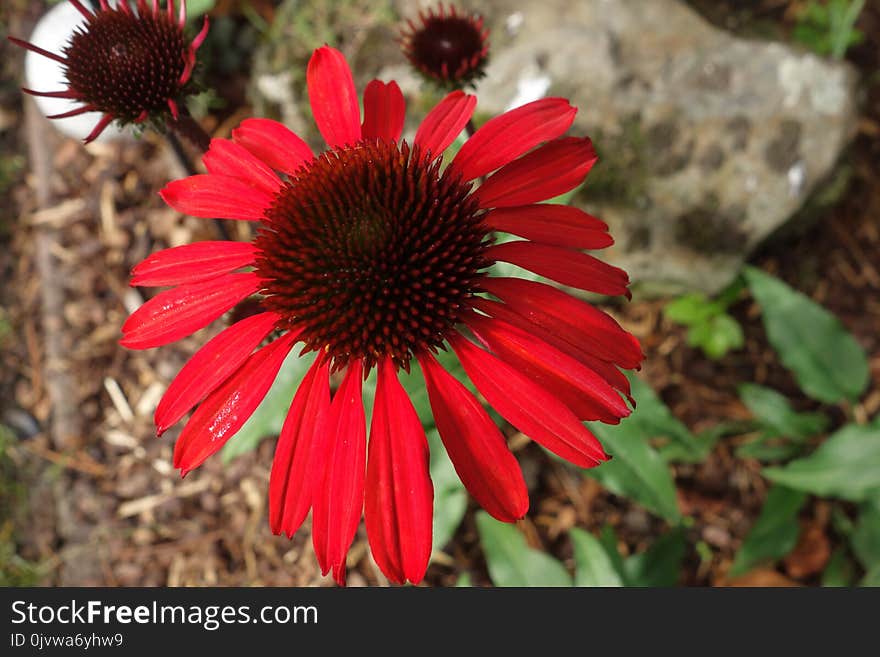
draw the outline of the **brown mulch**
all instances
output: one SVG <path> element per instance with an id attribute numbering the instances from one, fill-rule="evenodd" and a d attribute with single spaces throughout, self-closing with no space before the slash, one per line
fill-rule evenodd
<path id="1" fill-rule="evenodd" d="M 35 191 L 41 182 L 20 172 L 17 183 L 0 193 L 4 206 L 15 208 L 14 218 L 0 220 L 0 313 L 13 327 L 12 339 L 0 339 L 0 421 L 14 428 L 17 437 L 8 452 L 26 489 L 12 518 L 19 555 L 42 566 L 42 585 L 329 585 L 320 575 L 305 531 L 290 540 L 270 535 L 266 518 L 266 494 L 273 442 L 264 440 L 259 449 L 224 466 L 217 456 L 182 480 L 170 464 L 176 428 L 155 439 L 151 415 L 162 391 L 189 355 L 218 329 L 210 328 L 172 346 L 140 353 L 118 347 L 120 324 L 144 298 L 128 285 L 130 267 L 155 249 L 214 237 L 209 222 L 181 218 L 154 193 L 170 179 L 185 175 L 159 137 L 150 136 L 122 147 L 95 145 L 85 148 L 50 133 L 52 206 L 38 208 Z M 871 356 L 872 385 L 852 414 L 862 420 L 880 411 L 880 226 L 880 84 L 866 85 L 865 111 L 854 143 L 845 158 L 853 172 L 849 189 L 840 202 L 803 235 L 767 246 L 751 261 L 786 280 L 836 313 Z M 800 411 L 820 408 L 803 396 L 766 341 L 757 306 L 745 294 L 732 310 L 745 329 L 746 346 L 715 362 L 686 345 L 684 329 L 663 319 L 663 301 L 639 301 L 609 309 L 641 340 L 647 357 L 643 375 L 678 417 L 695 431 L 749 415 L 736 394 L 736 385 L 749 380 L 783 391 Z M 690 548 L 680 583 L 691 585 L 723 584 L 734 553 L 760 510 L 767 488 L 757 462 L 735 458 L 736 437 L 722 439 L 703 463 L 675 465 L 680 507 L 694 522 L 687 528 L 689 545 L 708 545 L 708 559 Z M 572 563 L 568 531 L 574 526 L 596 531 L 608 523 L 617 530 L 622 552 L 641 552 L 667 529 L 665 523 L 514 437 L 512 442 L 523 465 L 533 501 L 530 513 L 520 526 L 530 543 Z M 52 234 L 51 252 L 60 288 L 63 346 L 70 383 L 61 402 L 75 411 L 81 425 L 69 444 L 59 445 L 52 435 L 53 406 L 46 377 L 43 288 L 37 260 L 38 235 Z M 813 499 L 802 515 L 801 543 L 778 568 L 752 572 L 741 584 L 813 584 L 839 540 L 830 525 L 830 504 Z M 450 585 L 466 571 L 477 585 L 489 583 L 471 509 L 450 545 L 428 571 L 427 584 Z M 4 153 L 27 153 L 26 127 L 4 124 L 3 116 L 22 117 L 21 98 L 12 88 L 0 89 L 0 143 Z M 726 4 L 729 12 L 710 16 L 721 24 L 741 19 L 742 6 L 787 28 L 794 2 L 758 1 Z M 362 527 L 351 551 L 349 585 L 387 584 L 369 556 Z M 870 39 L 849 56 L 863 72 L 878 70 L 880 10 L 868 8 L 863 22 Z M 10 72 L 20 65 L 20 53 L 12 52 L 4 65 Z M 838 426 L 845 419 L 841 409 L 825 408 Z"/>

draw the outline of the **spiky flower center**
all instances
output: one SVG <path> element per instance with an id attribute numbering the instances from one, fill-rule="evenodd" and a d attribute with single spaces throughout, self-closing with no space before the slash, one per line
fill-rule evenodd
<path id="1" fill-rule="evenodd" d="M 422 17 L 421 25 L 404 35 L 403 46 L 405 54 L 416 67 L 434 80 L 462 85 L 469 83 L 481 76 L 486 62 L 487 50 L 486 36 L 482 29 L 482 19 L 452 13 L 432 13 Z"/>
<path id="2" fill-rule="evenodd" d="M 483 257 L 489 233 L 476 200 L 469 195 L 470 187 L 450 166 L 443 170 L 441 160 L 416 147 L 375 140 L 328 151 L 303 168 L 284 185 L 265 215 L 265 221 L 255 241 L 259 251 L 256 270 L 265 283 L 264 306 L 281 314 L 286 328 L 302 327 L 301 338 L 311 350 L 326 350 L 337 369 L 353 358 L 362 359 L 367 369 L 387 355 L 400 367 L 407 368 L 414 353 L 439 347 L 473 294 L 486 263 Z"/>
<path id="3" fill-rule="evenodd" d="M 166 111 L 168 100 L 177 97 L 180 91 L 180 80 L 185 68 L 187 47 L 182 29 L 164 12 L 145 12 L 140 17 L 117 9 L 98 11 L 85 25 L 77 29 L 65 49 L 68 84 L 87 103 L 124 121 L 133 121 L 145 111 L 149 113 Z"/>

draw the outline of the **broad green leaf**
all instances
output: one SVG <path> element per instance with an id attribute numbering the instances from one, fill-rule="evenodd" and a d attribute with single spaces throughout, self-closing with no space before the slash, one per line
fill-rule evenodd
<path id="1" fill-rule="evenodd" d="M 635 376 L 629 376 L 632 394 L 637 404 L 631 415 L 624 422 L 635 425 L 642 434 L 651 439 L 660 438 L 667 443 L 660 448 L 660 452 L 667 461 L 675 461 L 699 462 L 709 453 L 715 441 L 710 439 L 702 440 L 694 436 L 685 425 L 678 420 L 648 384 Z"/>
<path id="2" fill-rule="evenodd" d="M 783 395 L 772 389 L 752 383 L 745 383 L 738 387 L 739 397 L 762 426 L 766 433 L 776 436 L 798 439 L 807 439 L 820 433 L 825 430 L 828 424 L 828 418 L 821 413 L 798 413 L 793 410 L 787 398 Z"/>
<path id="3" fill-rule="evenodd" d="M 468 572 L 463 572 L 458 578 L 454 587 L 461 588 L 473 587 L 471 576 Z"/>
<path id="4" fill-rule="evenodd" d="M 703 293 L 691 293 L 680 297 L 668 303 L 663 310 L 665 317 L 671 321 L 688 326 L 692 326 L 706 321 L 723 310 L 718 304 L 710 300 Z"/>
<path id="5" fill-rule="evenodd" d="M 216 4 L 216 0 L 188 0 L 187 5 L 187 19 L 191 20 L 209 12 L 213 9 Z"/>
<path id="6" fill-rule="evenodd" d="M 792 371 L 803 391 L 815 399 L 828 403 L 836 403 L 845 399 L 854 400 L 865 390 L 869 379 L 868 363 L 864 350 L 833 314 L 778 279 L 754 267 L 746 267 L 745 275 L 753 295 L 761 307 L 763 320 L 769 341 L 778 353 L 783 364 Z"/>
<path id="7" fill-rule="evenodd" d="M 806 499 L 805 493 L 777 485 L 772 488 L 768 494 L 761 512 L 735 556 L 729 575 L 734 577 L 744 574 L 760 563 L 766 561 L 776 561 L 790 552 L 797 544 L 800 528 L 797 517 Z"/>
<path id="8" fill-rule="evenodd" d="M 686 543 L 684 529 L 680 527 L 673 527 L 669 532 L 657 539 L 651 547 L 645 552 L 628 557 L 624 562 L 624 566 L 630 586 L 645 587 L 674 587 L 678 581 L 686 548 Z"/>
<path id="9" fill-rule="evenodd" d="M 740 458 L 751 458 L 765 463 L 785 461 L 789 460 L 801 454 L 804 450 L 804 446 L 800 443 L 785 441 L 780 442 L 778 439 L 768 440 L 765 435 L 758 439 L 740 446 L 735 451 L 736 456 Z"/>
<path id="10" fill-rule="evenodd" d="M 430 473 L 434 488 L 433 545 L 435 550 L 443 548 L 450 540 L 461 522 L 466 510 L 468 502 L 467 493 L 456 472 L 435 429 L 430 429 L 427 433 L 430 450 Z"/>
<path id="11" fill-rule="evenodd" d="M 832 509 L 831 516 L 831 526 L 835 532 L 845 539 L 849 540 L 855 528 L 855 523 L 839 506 L 835 505 Z"/>
<path id="12" fill-rule="evenodd" d="M 301 357 L 297 355 L 300 350 L 294 349 L 286 358 L 275 380 L 266 396 L 251 416 L 234 436 L 224 446 L 221 453 L 223 461 L 227 463 L 233 459 L 256 448 L 263 439 L 272 436 L 277 436 L 280 432 L 294 395 L 301 381 L 314 359 L 314 353 L 307 354 Z"/>
<path id="13" fill-rule="evenodd" d="M 876 422 L 872 425 L 847 425 L 828 438 L 813 454 L 780 467 L 764 468 L 763 476 L 788 487 L 825 497 L 837 497 L 858 502 L 880 499 L 880 426 Z"/>
<path id="14" fill-rule="evenodd" d="M 688 333 L 688 344 L 700 348 L 709 358 L 718 359 L 725 355 L 728 351 L 742 347 L 744 343 L 744 336 L 740 324 L 728 314 L 722 313 L 691 327 Z"/>
<path id="15" fill-rule="evenodd" d="M 822 575 L 821 583 L 823 587 L 847 587 L 852 585 L 855 573 L 855 569 L 853 564 L 849 557 L 845 548 L 839 547 L 833 553 Z"/>
<path id="16" fill-rule="evenodd" d="M 865 0 L 829 0 L 825 2 L 810 0 L 803 9 L 793 30 L 793 37 L 821 55 L 830 55 L 836 59 L 842 59 L 850 46 L 860 43 L 864 38 L 864 34 L 854 26 L 865 4 Z"/>
<path id="17" fill-rule="evenodd" d="M 618 538 L 614 529 L 610 524 L 606 524 L 602 529 L 598 539 L 612 565 L 614 570 L 620 575 L 624 586 L 629 586 L 623 557 L 620 552 L 618 546 Z"/>
<path id="18" fill-rule="evenodd" d="M 852 533 L 850 539 L 853 551 L 865 569 L 869 570 L 880 564 L 880 507 L 872 502 L 862 506 L 855 529 Z"/>
<path id="19" fill-rule="evenodd" d="M 616 587 L 623 586 L 623 580 L 601 542 L 591 534 L 578 528 L 572 528 L 571 533 L 576 567 L 575 586 L 584 587 Z"/>
<path id="20" fill-rule="evenodd" d="M 867 587 L 880 587 L 880 564 L 877 564 L 868 571 L 860 582 L 860 586 Z"/>
<path id="21" fill-rule="evenodd" d="M 602 465 L 584 471 L 595 478 L 613 493 L 631 498 L 649 510 L 673 523 L 679 522 L 681 516 L 677 505 L 676 490 L 669 467 L 661 456 L 648 442 L 648 437 L 637 423 L 632 423 L 625 419 L 618 425 L 606 425 L 599 423 L 590 423 L 590 429 L 596 434 L 613 458 Z"/>
<path id="22" fill-rule="evenodd" d="M 477 526 L 490 577 L 496 586 L 505 587 L 568 587 L 572 585 L 572 579 L 560 562 L 543 552 L 528 547 L 524 537 L 515 525 L 498 521 L 484 511 L 479 511 L 476 516 Z"/>

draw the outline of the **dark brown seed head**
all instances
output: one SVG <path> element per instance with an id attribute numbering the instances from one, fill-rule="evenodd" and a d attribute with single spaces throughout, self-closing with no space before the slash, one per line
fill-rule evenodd
<path id="1" fill-rule="evenodd" d="M 407 369 L 414 353 L 439 347 L 476 290 L 485 262 L 488 231 L 477 202 L 469 195 L 470 187 L 450 167 L 442 171 L 441 162 L 413 145 L 367 141 L 326 152 L 302 169 L 285 184 L 266 213 L 264 225 L 254 242 L 261 252 L 257 259 L 256 271 L 265 281 L 263 305 L 284 317 L 282 328 L 303 327 L 301 338 L 310 350 L 325 350 L 337 369 L 353 358 L 362 359 L 368 371 L 381 358 L 390 355 L 398 366 Z"/>
<path id="2" fill-rule="evenodd" d="M 427 78 L 443 87 L 454 89 L 462 88 L 472 84 L 485 74 L 485 67 L 488 57 L 488 31 L 484 29 L 482 16 L 462 14 L 452 6 L 445 8 L 441 3 L 439 10 L 421 14 L 419 26 L 410 21 L 401 34 L 402 51 L 412 64 L 417 69 Z"/>
<path id="3" fill-rule="evenodd" d="M 75 31 L 64 51 L 67 61 L 67 75 L 69 86 L 88 104 L 125 122 L 134 121 L 145 112 L 150 114 L 168 112 L 168 101 L 181 96 L 181 77 L 185 69 L 189 46 L 179 25 L 163 11 L 155 13 L 147 12 L 140 16 L 117 9 L 98 11 L 87 23 Z"/>

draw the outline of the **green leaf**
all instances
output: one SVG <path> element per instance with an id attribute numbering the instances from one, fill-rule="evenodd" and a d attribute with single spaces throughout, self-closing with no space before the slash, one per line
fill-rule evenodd
<path id="1" fill-rule="evenodd" d="M 875 503 L 870 503 L 862 506 L 856 526 L 850 538 L 852 549 L 864 568 L 868 570 L 880 564 L 880 507 Z"/>
<path id="2" fill-rule="evenodd" d="M 763 476 L 788 487 L 825 497 L 836 497 L 861 502 L 880 499 L 880 426 L 876 422 L 872 425 L 847 425 L 828 438 L 813 454 L 780 467 L 764 468 Z"/>
<path id="3" fill-rule="evenodd" d="M 743 459 L 750 458 L 766 463 L 786 461 L 798 456 L 805 450 L 802 444 L 790 442 L 780 442 L 777 440 L 768 441 L 766 435 L 756 440 L 740 446 L 735 451 L 736 456 Z"/>
<path id="4" fill-rule="evenodd" d="M 802 11 L 793 33 L 794 38 L 812 49 L 819 54 L 832 56 L 837 59 L 843 58 L 848 48 L 862 41 L 865 35 L 855 26 L 866 0 L 830 0 L 825 4 L 811 0 Z"/>
<path id="5" fill-rule="evenodd" d="M 860 586 L 867 587 L 880 587 L 880 563 L 868 571 L 860 582 Z"/>
<path id="6" fill-rule="evenodd" d="M 284 361 L 275 380 L 266 396 L 251 416 L 234 436 L 224 446 L 221 453 L 223 462 L 227 463 L 239 456 L 255 449 L 264 438 L 279 434 L 297 388 L 314 359 L 314 354 L 307 354 L 301 357 L 292 351 Z"/>
<path id="7" fill-rule="evenodd" d="M 576 568 L 576 572 L 574 584 L 579 587 L 618 587 L 623 586 L 623 580 L 599 539 L 584 530 L 573 528 L 571 532 Z"/>
<path id="8" fill-rule="evenodd" d="M 471 577 L 468 571 L 460 574 L 456 581 L 455 586 L 457 588 L 465 588 L 473 586 Z"/>
<path id="9" fill-rule="evenodd" d="M 815 436 L 825 430 L 828 424 L 828 419 L 823 413 L 798 413 L 794 411 L 786 397 L 776 391 L 766 387 L 746 382 L 738 387 L 739 397 L 759 422 L 766 433 L 776 437 L 785 437 L 802 440 Z"/>
<path id="10" fill-rule="evenodd" d="M 854 26 L 865 4 L 865 0 L 833 0 L 831 4 L 831 55 L 837 59 L 843 58 L 849 46 L 859 42 L 862 35 Z"/>
<path id="11" fill-rule="evenodd" d="M 648 438 L 637 423 L 632 423 L 625 419 L 618 426 L 598 423 L 589 423 L 591 429 L 601 441 L 613 459 L 601 465 L 584 471 L 595 478 L 604 486 L 616 494 L 631 498 L 649 510 L 673 523 L 679 522 L 681 516 L 677 505 L 676 490 L 669 467 L 659 453 L 649 445 Z"/>
<path id="12" fill-rule="evenodd" d="M 797 517 L 806 499 L 805 493 L 777 485 L 770 490 L 760 514 L 737 552 L 729 574 L 734 577 L 744 574 L 763 561 L 774 561 L 788 554 L 797 544 L 800 528 Z"/>
<path id="13" fill-rule="evenodd" d="M 187 19 L 191 20 L 209 12 L 213 9 L 216 4 L 216 0 L 189 0 L 187 3 Z"/>
<path id="14" fill-rule="evenodd" d="M 667 461 L 699 462 L 706 457 L 717 439 L 706 438 L 699 439 L 693 435 L 685 425 L 678 420 L 648 384 L 635 376 L 629 376 L 632 394 L 637 404 L 631 415 L 624 421 L 633 425 L 635 429 L 650 438 L 660 438 L 666 442 L 660 448 L 660 452 Z"/>
<path id="15" fill-rule="evenodd" d="M 624 566 L 630 586 L 645 587 L 671 587 L 677 585 L 686 548 L 686 543 L 684 529 L 680 527 L 674 527 L 669 532 L 657 539 L 651 547 L 645 552 L 628 557 L 624 562 Z"/>
<path id="16" fill-rule="evenodd" d="M 673 300 L 665 306 L 663 311 L 666 318 L 674 322 L 688 326 L 704 323 L 724 309 L 701 293 L 690 293 Z"/>
<path id="17" fill-rule="evenodd" d="M 838 547 L 833 553 L 822 575 L 821 584 L 824 587 L 848 587 L 852 585 L 855 574 L 855 569 L 853 564 L 847 554 L 847 550 L 842 547 Z"/>
<path id="18" fill-rule="evenodd" d="M 435 550 L 441 549 L 449 542 L 462 520 L 468 504 L 468 495 L 455 470 L 447 454 L 436 429 L 430 429 L 427 433 L 430 451 L 430 473 L 434 488 L 433 545 Z"/>
<path id="19" fill-rule="evenodd" d="M 507 587 L 568 587 L 572 585 L 571 577 L 561 563 L 543 552 L 528 547 L 524 537 L 514 525 L 496 520 L 483 510 L 476 514 L 477 526 L 490 577 L 496 586 Z"/>
<path id="20" fill-rule="evenodd" d="M 803 391 L 813 398 L 828 403 L 836 403 L 845 399 L 856 400 L 865 389 L 869 379 L 868 363 L 864 350 L 834 315 L 801 293 L 794 290 L 783 282 L 754 267 L 747 267 L 744 272 L 752 293 L 762 309 L 762 317 L 769 341 L 778 353 L 783 364 L 791 370 Z"/>
<path id="21" fill-rule="evenodd" d="M 728 314 L 720 314 L 709 319 L 705 322 L 691 327 L 688 333 L 688 343 L 692 346 L 699 347 L 709 358 L 718 359 L 725 355 L 728 351 L 742 347 L 744 343 L 744 336 L 740 324 Z"/>
<path id="22" fill-rule="evenodd" d="M 621 576 L 624 586 L 629 586 L 623 557 L 620 552 L 618 546 L 619 540 L 612 525 L 606 523 L 603 527 L 598 539 L 611 563 L 615 571 Z"/>
<path id="23" fill-rule="evenodd" d="M 855 528 L 855 523 L 839 506 L 835 505 L 832 509 L 831 514 L 831 526 L 836 533 L 848 540 Z"/>

